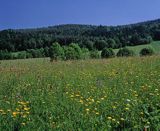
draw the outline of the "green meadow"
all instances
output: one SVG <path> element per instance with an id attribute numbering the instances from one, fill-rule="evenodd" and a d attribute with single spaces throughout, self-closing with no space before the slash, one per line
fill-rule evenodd
<path id="1" fill-rule="evenodd" d="M 152 48 L 153 49 L 155 54 L 160 54 L 160 41 L 153 41 L 152 43 L 143 45 L 131 46 L 127 46 L 128 49 L 133 50 L 136 56 L 139 56 L 139 52 L 144 48 Z M 115 49 L 115 51 L 114 49 L 115 53 L 117 53 L 119 49 Z"/>
<path id="2" fill-rule="evenodd" d="M 80 131 L 103 130 L 109 131 L 118 130 L 147 130 L 160 131 L 160 56 L 152 56 L 150 57 L 138 57 L 120 58 L 104 59 L 90 60 L 68 61 L 64 61 L 50 62 L 49 59 L 34 59 L 18 60 L 0 61 L 0 130 L 23 130 L 27 131 L 31 130 L 76 130 Z M 155 46 L 155 50 L 159 45 L 154 42 L 151 46 Z M 133 48 L 137 51 L 142 47 L 138 46 Z"/>

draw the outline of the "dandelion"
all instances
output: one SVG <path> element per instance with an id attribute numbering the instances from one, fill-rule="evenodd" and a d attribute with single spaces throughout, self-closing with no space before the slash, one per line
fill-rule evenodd
<path id="1" fill-rule="evenodd" d="M 12 112 L 13 117 L 16 117 L 19 113 L 20 112 Z"/>

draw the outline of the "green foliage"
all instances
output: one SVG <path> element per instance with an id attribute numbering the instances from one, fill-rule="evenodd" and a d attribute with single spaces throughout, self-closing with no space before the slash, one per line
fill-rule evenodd
<path id="1" fill-rule="evenodd" d="M 90 51 L 95 49 L 100 51 L 105 48 L 121 48 L 127 46 L 133 46 L 151 43 L 153 39 L 153 41 L 160 40 L 160 19 L 156 19 L 158 20 L 144 22 L 136 24 L 121 26 L 105 26 L 99 25 L 101 26 L 81 25 L 62 25 L 45 28 L 34 29 L 20 30 L 6 30 L 0 31 L 0 50 L 6 50 L 9 52 L 20 52 L 22 51 L 33 50 L 29 52 L 33 56 L 31 57 L 36 58 L 45 57 L 43 56 L 49 57 L 49 52 L 47 48 L 51 47 L 53 42 L 57 42 L 62 46 L 67 46 L 71 43 L 78 43 L 81 47 L 88 48 Z M 45 50 L 41 51 L 41 49 L 42 48 Z"/>
<path id="2" fill-rule="evenodd" d="M 116 43 L 115 40 L 110 38 L 110 39 L 107 40 L 108 46 L 109 47 L 111 48 L 115 48 L 116 47 Z"/>
<path id="3" fill-rule="evenodd" d="M 75 60 L 76 58 L 75 52 L 74 48 L 73 48 L 69 46 L 67 47 L 66 45 L 64 48 L 65 58 L 63 59 L 68 60 Z"/>
<path id="4" fill-rule="evenodd" d="M 98 40 L 94 43 L 96 44 L 94 45 L 97 50 L 101 50 L 107 47 L 108 47 L 108 43 L 106 41 L 102 40 Z"/>
<path id="5" fill-rule="evenodd" d="M 65 58 L 63 59 L 68 60 L 77 60 L 82 58 L 82 51 L 78 44 L 72 43 L 68 46 L 65 46 L 64 48 Z"/>
<path id="6" fill-rule="evenodd" d="M 151 48 L 143 48 L 140 52 L 140 56 L 144 56 L 153 55 L 154 54 L 154 50 Z"/>
<path id="7" fill-rule="evenodd" d="M 20 59 L 26 59 L 27 57 L 26 51 L 22 51 L 24 52 L 19 52 L 17 58 Z"/>
<path id="8" fill-rule="evenodd" d="M 93 41 L 89 40 L 87 40 L 83 43 L 82 43 L 84 47 L 90 49 L 88 50 L 93 50 L 94 49 L 94 45 Z"/>
<path id="9" fill-rule="evenodd" d="M 101 57 L 104 58 L 110 58 L 115 56 L 115 54 L 113 50 L 114 49 L 108 48 L 104 48 L 101 53 Z"/>
<path id="10" fill-rule="evenodd" d="M 44 50 L 44 55 L 47 57 L 49 57 L 49 47 L 45 47 Z"/>
<path id="11" fill-rule="evenodd" d="M 75 60 L 76 59 L 81 59 L 82 55 L 82 51 L 78 44 L 74 43 L 72 43 L 68 46 L 74 49 Z"/>
<path id="12" fill-rule="evenodd" d="M 62 47 L 57 43 L 52 43 L 54 44 L 50 47 L 49 51 L 49 55 L 51 59 L 51 61 L 56 60 L 62 59 L 64 56 L 64 51 Z"/>
<path id="13" fill-rule="evenodd" d="M 92 50 L 94 51 L 90 51 L 90 58 L 95 59 L 101 58 L 100 52 L 97 50 Z"/>
<path id="14" fill-rule="evenodd" d="M 89 48 L 84 48 L 80 49 L 82 50 L 82 59 L 89 59 L 90 57 L 90 53 L 88 49 Z"/>
<path id="15" fill-rule="evenodd" d="M 133 56 L 134 54 L 135 53 L 131 50 L 127 48 L 121 48 L 123 49 L 119 49 L 118 53 L 117 51 L 117 56 L 120 57 L 124 57 Z"/>

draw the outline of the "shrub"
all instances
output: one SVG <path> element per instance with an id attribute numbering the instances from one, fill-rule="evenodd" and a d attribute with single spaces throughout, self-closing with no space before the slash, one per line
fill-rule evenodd
<path id="1" fill-rule="evenodd" d="M 67 60 L 71 60 L 72 58 L 72 60 L 75 59 L 76 59 L 75 54 L 75 50 L 71 47 L 69 47 L 65 46 L 64 48 L 64 52 L 65 56 L 64 54 L 65 58 L 63 59 Z"/>
<path id="2" fill-rule="evenodd" d="M 90 58 L 96 59 L 101 58 L 101 56 L 98 50 L 94 50 L 90 52 Z"/>
<path id="3" fill-rule="evenodd" d="M 74 53 L 75 57 L 74 55 L 75 59 L 81 59 L 82 55 L 82 51 L 78 44 L 74 43 L 72 43 L 68 46 L 74 49 Z"/>
<path id="4" fill-rule="evenodd" d="M 110 58 L 115 56 L 115 54 L 113 50 L 114 49 L 109 48 L 105 48 L 102 50 L 101 57 L 104 58 Z"/>
<path id="5" fill-rule="evenodd" d="M 49 55 L 51 59 L 51 61 L 61 59 L 64 57 L 64 51 L 62 47 L 57 43 L 52 43 L 54 44 L 50 47 L 49 51 Z"/>
<path id="6" fill-rule="evenodd" d="M 122 48 L 121 50 L 120 48 L 117 54 L 118 57 L 124 57 L 133 56 L 134 54 L 134 52 L 133 51 L 128 49 L 129 48 Z"/>
<path id="7" fill-rule="evenodd" d="M 89 59 L 90 55 L 90 53 L 88 49 L 89 48 L 82 48 L 82 59 Z"/>
<path id="8" fill-rule="evenodd" d="M 154 50 L 151 48 L 143 48 L 140 52 L 140 56 L 142 56 L 153 55 L 154 54 Z"/>
<path id="9" fill-rule="evenodd" d="M 26 51 L 21 51 L 23 52 L 19 52 L 17 58 L 20 59 L 26 59 Z"/>

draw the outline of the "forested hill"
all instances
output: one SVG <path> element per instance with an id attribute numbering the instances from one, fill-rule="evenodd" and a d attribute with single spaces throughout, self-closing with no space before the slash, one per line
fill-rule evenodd
<path id="1" fill-rule="evenodd" d="M 114 48 L 118 48 L 126 46 L 134 45 L 138 45 L 150 43 L 153 40 L 160 40 L 160 19 L 155 20 L 143 22 L 134 24 L 119 26 L 105 26 L 99 25 L 101 26 L 85 25 L 72 24 L 64 25 L 52 26 L 44 28 L 30 29 L 24 29 L 12 30 L 12 29 L 0 31 L 0 50 L 6 50 L 10 52 L 23 51 L 23 50 L 32 49 L 38 49 L 48 47 L 50 47 L 52 43 L 57 42 L 61 44 L 62 45 L 67 45 L 71 43 L 76 43 L 80 45 L 81 47 L 85 47 L 89 49 L 89 50 L 96 49 L 101 50 L 106 47 Z"/>

